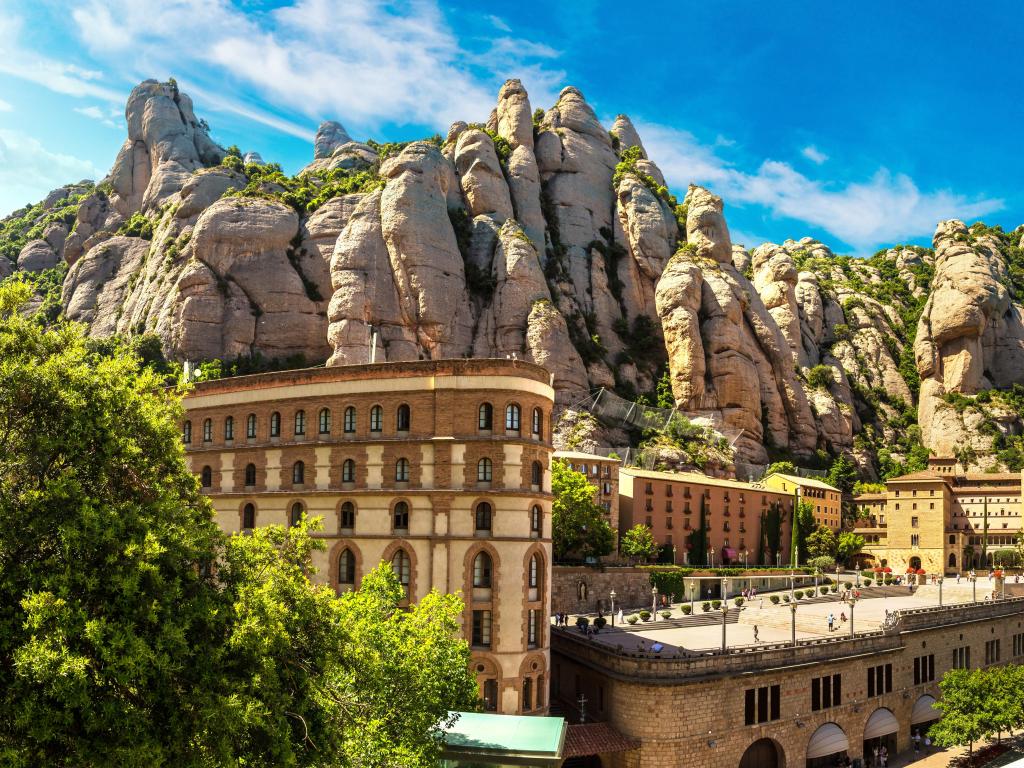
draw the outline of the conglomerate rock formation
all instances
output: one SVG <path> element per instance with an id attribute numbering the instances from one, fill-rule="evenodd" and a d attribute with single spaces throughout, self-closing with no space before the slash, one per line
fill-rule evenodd
<path id="1" fill-rule="evenodd" d="M 21 272 L 41 287 L 60 281 L 59 309 L 98 336 L 157 333 L 167 356 L 176 360 L 289 359 L 336 365 L 421 358 L 493 356 L 533 360 L 550 368 L 561 407 L 605 386 L 628 398 L 651 392 L 665 373 L 681 412 L 711 418 L 735 436 L 736 458 L 758 464 L 784 455 L 800 459 L 847 453 L 856 459 L 866 478 L 890 469 L 915 451 L 955 452 L 974 466 L 1024 463 L 1024 448 L 1015 448 L 1024 393 L 1024 331 L 1017 295 L 1024 289 L 1019 229 L 1012 233 L 954 222 L 939 224 L 934 250 L 898 245 L 865 260 L 842 257 L 811 238 L 748 248 L 732 244 L 719 197 L 695 185 L 678 204 L 628 116 L 619 115 L 607 130 L 578 89 L 566 87 L 548 110 L 534 110 L 522 82 L 508 80 L 484 123 L 455 122 L 444 136 L 400 145 L 355 140 L 338 121 L 320 124 L 310 164 L 290 178 L 255 153 L 218 147 L 176 83 L 143 82 L 130 93 L 126 109 L 128 136 L 106 180 L 56 189 L 46 200 L 0 221 L 0 279 Z M 621 447 L 627 433 L 589 429 L 588 444 Z"/>

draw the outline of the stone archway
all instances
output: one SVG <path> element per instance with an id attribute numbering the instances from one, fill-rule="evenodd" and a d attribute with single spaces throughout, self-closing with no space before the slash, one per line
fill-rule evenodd
<path id="1" fill-rule="evenodd" d="M 739 768 L 785 768 L 784 752 L 781 746 L 771 738 L 762 738 L 751 744 L 744 753 L 739 764 Z"/>
<path id="2" fill-rule="evenodd" d="M 909 567 L 915 570 L 915 571 L 921 569 L 922 565 L 921 557 L 917 556 L 912 556 L 909 561 Z"/>
<path id="3" fill-rule="evenodd" d="M 948 558 L 948 569 L 956 569 L 957 565 L 957 558 L 955 553 L 951 552 Z"/>

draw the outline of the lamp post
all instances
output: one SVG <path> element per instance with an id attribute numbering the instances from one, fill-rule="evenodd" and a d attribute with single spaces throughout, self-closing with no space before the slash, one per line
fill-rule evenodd
<path id="1" fill-rule="evenodd" d="M 944 579 L 941 575 L 936 579 L 938 584 L 939 590 L 939 606 L 942 607 L 943 605 L 943 601 L 942 586 Z"/>
<path id="2" fill-rule="evenodd" d="M 710 565 L 713 569 L 715 566 L 714 558 L 715 554 L 715 550 L 714 547 L 710 547 L 709 549 L 710 555 Z"/>
<path id="3" fill-rule="evenodd" d="M 781 567 L 781 554 L 782 556 L 781 550 L 776 552 L 776 565 L 777 567 Z"/>
<path id="4" fill-rule="evenodd" d="M 726 626 L 727 627 L 726 621 L 728 612 L 728 604 L 724 599 L 721 606 L 722 612 L 722 635 L 721 652 L 725 655 L 727 648 Z M 724 580 L 723 578 L 723 589 L 724 587 Z"/>
<path id="5" fill-rule="evenodd" d="M 744 564 L 744 568 L 748 568 L 748 560 L 749 550 L 745 549 L 743 552 Z"/>
<path id="6" fill-rule="evenodd" d="M 854 636 L 854 608 L 856 600 L 852 596 L 848 599 L 848 603 L 850 608 L 850 637 L 853 638 Z"/>
<path id="7" fill-rule="evenodd" d="M 796 630 L 796 612 L 797 608 L 795 602 L 790 602 L 791 618 L 791 633 L 792 645 L 795 647 L 797 643 Z"/>
<path id="8" fill-rule="evenodd" d="M 676 563 L 676 547 L 677 546 L 673 545 L 672 550 L 672 562 L 674 566 Z"/>
<path id="9" fill-rule="evenodd" d="M 688 587 L 690 595 L 691 616 L 694 612 L 694 605 L 695 591 L 699 582 L 695 579 L 691 579 L 689 582 Z"/>
<path id="10" fill-rule="evenodd" d="M 613 628 L 615 625 L 615 611 L 614 604 L 615 606 L 616 593 L 613 588 L 610 593 L 611 609 L 611 621 Z"/>
<path id="11" fill-rule="evenodd" d="M 977 604 L 976 587 L 976 579 L 977 579 L 976 575 L 972 572 L 971 578 L 972 588 L 972 601 Z"/>
<path id="12" fill-rule="evenodd" d="M 652 593 L 652 617 L 656 617 L 657 613 L 657 599 L 658 591 L 656 586 L 653 586 L 651 591 Z"/>

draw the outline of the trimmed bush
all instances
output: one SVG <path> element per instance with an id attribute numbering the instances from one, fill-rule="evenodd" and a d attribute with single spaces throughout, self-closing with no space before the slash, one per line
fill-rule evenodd
<path id="1" fill-rule="evenodd" d="M 641 610 L 639 614 L 640 619 L 645 622 L 649 620 L 651 616 L 650 612 L 646 610 Z"/>
<path id="2" fill-rule="evenodd" d="M 791 600 L 790 596 L 788 593 L 784 594 L 783 593 L 783 598 L 784 602 L 788 603 L 792 601 Z"/>
<path id="3" fill-rule="evenodd" d="M 588 617 L 581 616 L 577 618 L 575 623 L 578 628 L 584 631 L 590 623 Z"/>
<path id="4" fill-rule="evenodd" d="M 607 621 L 603 616 L 599 616 L 594 619 L 593 623 L 595 627 L 599 630 L 605 627 L 607 623 Z"/>
<path id="5" fill-rule="evenodd" d="M 837 593 L 838 591 L 838 586 L 834 584 L 830 586 L 829 591 L 832 593 Z"/>
<path id="6" fill-rule="evenodd" d="M 801 590 L 796 590 L 793 592 L 793 596 L 795 600 L 799 600 L 803 598 L 805 593 Z"/>
<path id="7" fill-rule="evenodd" d="M 639 619 L 637 615 L 634 614 L 626 617 L 626 622 L 631 625 L 635 625 Z"/>
<path id="8" fill-rule="evenodd" d="M 706 601 L 704 602 L 703 602 L 701 607 L 703 612 L 707 612 L 711 610 L 711 603 Z"/>
<path id="9" fill-rule="evenodd" d="M 745 600 L 742 596 L 739 596 L 734 598 L 734 604 L 738 607 L 742 606 L 744 604 Z"/>
<path id="10" fill-rule="evenodd" d="M 826 595 L 829 593 L 829 589 L 831 589 L 827 586 L 822 586 L 818 589 L 821 595 Z"/>
<path id="11" fill-rule="evenodd" d="M 662 610 L 660 614 L 663 619 L 669 619 L 671 616 L 671 612 L 668 610 Z"/>
<path id="12" fill-rule="evenodd" d="M 779 595 L 772 594 L 769 598 L 772 604 L 777 605 L 780 603 L 780 599 Z"/>
<path id="13" fill-rule="evenodd" d="M 848 590 L 852 589 L 852 583 L 848 581 L 844 582 L 843 581 L 843 585 L 844 589 Z"/>
<path id="14" fill-rule="evenodd" d="M 722 601 L 717 599 L 711 601 L 712 609 L 717 610 L 721 607 L 722 603 Z"/>
<path id="15" fill-rule="evenodd" d="M 681 610 L 684 616 L 690 615 L 692 610 L 691 606 L 689 604 L 685 604 L 681 606 Z"/>
<path id="16" fill-rule="evenodd" d="M 871 578 L 866 578 L 862 581 L 865 587 L 870 587 L 873 583 Z"/>

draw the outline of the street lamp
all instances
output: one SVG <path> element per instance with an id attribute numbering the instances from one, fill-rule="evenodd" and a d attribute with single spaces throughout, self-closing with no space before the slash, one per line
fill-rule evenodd
<path id="1" fill-rule="evenodd" d="M 777 567 L 781 567 L 781 550 L 780 550 L 776 552 L 776 565 Z"/>
<path id="2" fill-rule="evenodd" d="M 710 565 L 713 569 L 714 567 L 714 561 L 715 551 L 714 547 L 710 547 L 709 549 L 710 555 Z"/>
<path id="3" fill-rule="evenodd" d="M 796 629 L 796 613 L 797 607 L 795 602 L 790 602 L 791 618 L 791 628 L 792 644 L 795 648 L 797 644 Z"/>
<path id="4" fill-rule="evenodd" d="M 672 562 L 674 566 L 676 563 L 676 547 L 677 546 L 673 545 L 672 550 Z"/>
<path id="5" fill-rule="evenodd" d="M 939 606 L 942 607 L 943 605 L 943 601 L 942 586 L 944 579 L 941 575 L 936 580 L 938 584 L 939 588 Z"/>
<path id="6" fill-rule="evenodd" d="M 658 591 L 656 586 L 652 586 L 652 616 L 656 616 L 657 612 L 657 599 Z"/>
<path id="7" fill-rule="evenodd" d="M 743 552 L 744 564 L 744 568 L 746 568 L 748 564 L 747 559 L 748 561 L 749 550 L 745 549 Z"/>
<path id="8" fill-rule="evenodd" d="M 850 596 L 847 601 L 849 605 L 850 609 L 850 637 L 853 638 L 854 636 L 854 608 L 856 601 L 855 597 Z"/>
<path id="9" fill-rule="evenodd" d="M 615 625 L 615 610 L 614 606 L 617 595 L 613 588 L 610 593 L 611 609 L 611 621 L 613 628 Z"/>

